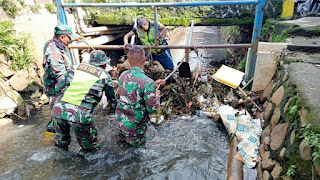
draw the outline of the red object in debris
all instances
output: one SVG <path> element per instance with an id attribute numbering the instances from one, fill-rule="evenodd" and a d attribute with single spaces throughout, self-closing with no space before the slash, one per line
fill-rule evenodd
<path id="1" fill-rule="evenodd" d="M 189 102 L 189 103 L 185 105 L 189 108 L 192 106 L 192 102 Z"/>

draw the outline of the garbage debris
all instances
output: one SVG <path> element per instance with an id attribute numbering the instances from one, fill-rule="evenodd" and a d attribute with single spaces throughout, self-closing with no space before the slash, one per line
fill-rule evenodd
<path id="1" fill-rule="evenodd" d="M 260 143 L 260 136 L 262 132 L 261 123 L 260 119 L 252 119 L 248 111 L 244 110 L 239 111 L 228 105 L 223 105 L 219 107 L 218 113 L 219 113 L 223 123 L 229 133 L 234 135 L 238 137 L 241 141 L 238 145 L 238 150 L 242 159 L 249 169 L 255 167 L 258 157 L 258 150 Z"/>

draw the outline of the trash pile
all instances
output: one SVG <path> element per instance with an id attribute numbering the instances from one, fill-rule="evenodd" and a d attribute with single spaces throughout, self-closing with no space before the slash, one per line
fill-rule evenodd
<path id="1" fill-rule="evenodd" d="M 236 69 L 227 69 L 227 75 L 223 74 L 220 80 L 218 76 L 218 70 L 221 74 L 223 68 L 230 68 L 222 66 L 218 69 L 213 68 L 201 69 L 199 65 L 192 73 L 192 78 L 180 77 L 179 72 L 175 72 L 166 82 L 166 84 L 160 88 L 161 92 L 161 105 L 159 110 L 151 116 L 151 121 L 157 125 L 161 124 L 165 120 L 179 116 L 197 114 L 197 112 L 202 112 L 209 117 L 212 117 L 214 121 L 221 121 L 230 135 L 235 136 L 241 141 L 238 145 L 238 153 L 235 157 L 244 162 L 250 168 L 254 167 L 257 161 L 258 155 L 258 149 L 260 142 L 260 135 L 262 131 L 261 126 L 261 122 L 259 118 L 252 118 L 251 115 L 258 116 L 260 109 L 259 95 L 253 93 L 247 92 L 240 88 L 240 82 L 242 78 L 238 78 L 238 82 L 232 84 L 227 82 L 228 80 L 226 76 L 235 77 L 229 74 Z M 154 80 L 161 79 L 165 79 L 172 71 L 168 70 L 164 70 L 162 66 L 157 62 L 147 61 L 145 64 L 145 73 Z M 113 78 L 117 78 L 116 76 L 126 69 L 130 69 L 130 64 L 126 61 L 122 64 L 118 64 L 116 71 L 113 74 Z M 243 75 L 239 70 L 238 74 Z"/>

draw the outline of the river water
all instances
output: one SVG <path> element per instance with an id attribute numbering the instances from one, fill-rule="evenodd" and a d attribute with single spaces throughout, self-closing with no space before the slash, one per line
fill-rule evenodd
<path id="1" fill-rule="evenodd" d="M 18 120 L 12 125 L 0 130 L 0 179 L 51 179 L 53 180 L 60 179 L 159 179 L 225 179 L 227 166 L 229 148 L 228 141 L 228 137 L 222 125 L 214 122 L 210 119 L 202 115 L 198 116 L 180 117 L 164 121 L 160 126 L 150 125 L 147 133 L 148 143 L 146 149 L 138 149 L 132 148 L 124 143 L 118 132 L 113 125 L 114 116 L 99 108 L 95 110 L 95 117 L 98 129 L 98 137 L 102 146 L 101 150 L 97 152 L 85 154 L 81 152 L 74 135 L 72 135 L 72 141 L 68 152 L 61 151 L 53 146 L 53 138 L 48 138 L 44 136 L 45 127 L 50 118 L 50 112 L 48 106 L 44 106 L 40 111 L 33 112 L 27 121 Z M 209 32 L 216 30 L 205 27 Z"/>

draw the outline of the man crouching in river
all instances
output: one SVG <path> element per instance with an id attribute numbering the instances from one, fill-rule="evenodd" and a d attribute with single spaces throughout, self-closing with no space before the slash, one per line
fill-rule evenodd
<path id="1" fill-rule="evenodd" d="M 125 137 L 127 142 L 132 146 L 140 148 L 144 148 L 146 143 L 147 124 L 149 121 L 149 113 L 155 113 L 160 105 L 160 90 L 156 90 L 156 87 L 160 84 L 164 85 L 165 81 L 160 79 L 154 82 L 152 79 L 145 75 L 143 70 L 145 61 L 146 61 L 145 52 L 142 48 L 137 46 L 133 46 L 133 47 L 129 49 L 128 56 L 128 60 L 131 65 L 131 69 L 123 72 L 119 79 L 119 97 L 116 109 L 115 119 L 115 123 L 116 127 L 120 130 Z"/>
<path id="2" fill-rule="evenodd" d="M 115 94 L 111 77 L 105 70 L 105 65 L 111 61 L 102 50 L 96 50 L 90 53 L 90 60 L 89 64 L 85 63 L 81 63 L 79 66 L 75 66 L 74 69 L 69 70 L 64 76 L 56 85 L 56 91 L 61 93 L 58 97 L 56 103 L 53 108 L 51 114 L 53 118 L 53 122 L 56 133 L 55 138 L 55 146 L 67 151 L 71 141 L 70 130 L 70 125 L 80 145 L 84 151 L 94 151 L 100 149 L 100 144 L 98 144 L 97 135 L 97 130 L 94 119 L 92 117 L 92 112 L 101 100 L 103 93 L 105 93 L 108 101 L 114 109 L 116 103 Z"/>

